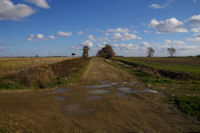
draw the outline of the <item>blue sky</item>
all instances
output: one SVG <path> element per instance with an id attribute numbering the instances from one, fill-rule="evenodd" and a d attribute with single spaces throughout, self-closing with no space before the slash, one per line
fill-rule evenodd
<path id="1" fill-rule="evenodd" d="M 146 56 L 146 51 L 147 47 L 153 47 L 156 51 L 155 56 L 168 56 L 166 49 L 169 47 L 174 47 L 177 51 L 176 55 L 179 56 L 200 54 L 200 0 L 20 0 L 0 0 L 0 56 L 33 56 L 37 54 L 41 56 L 70 56 L 73 51 L 79 55 L 83 54 L 81 50 L 84 45 L 88 45 L 90 48 L 90 55 L 95 55 L 97 50 L 101 48 L 107 43 L 112 45 L 117 55 L 130 56 Z"/>

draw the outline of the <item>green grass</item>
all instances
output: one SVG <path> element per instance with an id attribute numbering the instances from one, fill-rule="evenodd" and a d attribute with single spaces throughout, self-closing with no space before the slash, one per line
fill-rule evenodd
<path id="1" fill-rule="evenodd" d="M 115 58 L 115 59 L 123 61 L 125 61 L 129 62 L 146 66 L 157 69 L 166 70 L 174 71 L 175 72 L 185 72 L 189 73 L 193 75 L 200 75 L 200 59 L 198 58 L 191 58 L 187 57 L 183 58 L 151 58 L 143 57 L 145 58 L 128 57 L 118 57 L 120 58 Z"/>
<path id="2" fill-rule="evenodd" d="M 166 96 L 166 100 L 165 98 L 164 101 L 169 103 L 173 104 L 184 113 L 189 115 L 197 119 L 198 120 L 200 120 L 200 81 L 189 80 L 187 81 L 180 81 L 167 78 L 159 77 L 158 77 L 155 75 L 141 70 L 135 67 L 128 67 L 127 65 L 119 63 L 111 62 L 113 63 L 108 63 L 125 71 L 126 71 L 130 74 L 135 76 L 141 81 L 145 84 L 149 85 L 150 83 L 152 87 L 153 87 L 159 91 L 163 92 Z"/>
<path id="3" fill-rule="evenodd" d="M 197 118 L 199 121 L 200 119 L 200 97 L 198 96 L 185 96 L 181 95 L 183 96 L 175 96 L 171 98 L 170 99 L 171 103 L 172 102 L 183 112 Z"/>
<path id="4" fill-rule="evenodd" d="M 11 90 L 22 89 L 26 89 L 28 88 L 18 83 L 12 81 L 6 80 L 0 80 L 0 90 L 4 89 L 7 90 Z"/>

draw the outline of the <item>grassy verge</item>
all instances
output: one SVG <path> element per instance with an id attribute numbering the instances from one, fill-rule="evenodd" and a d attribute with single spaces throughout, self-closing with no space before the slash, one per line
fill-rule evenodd
<path id="1" fill-rule="evenodd" d="M 137 77 L 138 79 L 146 84 L 153 86 L 154 88 L 165 93 L 167 97 L 163 100 L 166 102 L 173 104 L 184 113 L 188 114 L 194 118 L 198 120 L 200 120 L 200 81 L 191 81 L 193 80 L 187 81 L 180 81 L 167 78 L 159 77 L 151 73 L 148 73 L 139 69 L 136 67 L 129 66 L 125 64 L 114 61 L 112 62 L 107 62 L 110 64 L 114 66 L 124 70 L 133 75 Z"/>
<path id="2" fill-rule="evenodd" d="M 31 68 L 27 70 L 20 71 L 19 73 L 9 75 L 1 79 L 0 80 L 0 90 L 3 89 L 9 90 L 16 89 L 39 89 L 43 88 L 52 87 L 59 85 L 61 85 L 77 81 L 86 68 L 90 60 L 91 59 L 85 59 L 79 58 L 77 59 L 67 60 L 52 64 L 46 66 L 42 66 Z"/>
<path id="3" fill-rule="evenodd" d="M 127 58 L 122 58 L 122 57 L 120 58 L 115 58 L 115 60 L 122 62 L 126 64 L 131 65 L 143 71 L 157 75 L 168 78 L 179 80 L 191 80 L 189 79 L 196 80 L 200 80 L 200 62 L 199 58 L 158 58 L 135 58 L 131 57 Z"/>

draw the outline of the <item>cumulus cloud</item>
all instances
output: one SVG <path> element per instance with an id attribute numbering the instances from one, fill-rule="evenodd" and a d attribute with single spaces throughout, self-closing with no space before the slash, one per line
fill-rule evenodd
<path id="1" fill-rule="evenodd" d="M 150 47 L 149 43 L 147 42 L 143 42 L 142 41 L 141 46 L 146 47 Z"/>
<path id="2" fill-rule="evenodd" d="M 191 25 L 196 26 L 200 26 L 200 15 L 195 15 L 191 17 L 189 21 Z"/>
<path id="3" fill-rule="evenodd" d="M 138 46 L 130 43 L 128 44 L 114 44 L 112 45 L 114 49 L 121 50 L 135 50 L 139 47 Z"/>
<path id="4" fill-rule="evenodd" d="M 196 28 L 192 28 L 191 31 L 192 32 L 200 32 L 200 27 L 194 27 Z"/>
<path id="5" fill-rule="evenodd" d="M 184 41 L 176 40 L 165 40 L 165 43 L 163 44 L 167 45 L 171 44 L 176 45 L 184 45 L 185 44 Z"/>
<path id="6" fill-rule="evenodd" d="M 51 35 L 47 37 L 49 38 L 47 39 L 55 39 L 57 38 L 53 35 Z"/>
<path id="7" fill-rule="evenodd" d="M 200 34 L 194 34 L 192 38 L 189 38 L 187 39 L 188 41 L 200 43 Z"/>
<path id="8" fill-rule="evenodd" d="M 15 6 L 11 0 L 0 0 L 0 20 L 18 20 L 29 16 L 34 13 L 36 12 L 33 9 L 27 5 L 23 4 L 16 4 Z"/>
<path id="9" fill-rule="evenodd" d="M 52 35 L 50 36 L 45 37 L 43 34 L 35 34 L 37 35 L 32 34 L 30 35 L 25 39 L 28 41 L 32 42 L 36 41 L 45 40 L 55 39 L 56 37 Z"/>
<path id="10" fill-rule="evenodd" d="M 81 43 L 83 44 L 81 45 L 91 47 L 93 46 L 93 42 L 89 40 L 87 40 Z"/>
<path id="11" fill-rule="evenodd" d="M 39 7 L 47 9 L 50 8 L 50 7 L 47 2 L 47 0 L 24 0 L 30 3 L 34 4 Z"/>
<path id="12" fill-rule="evenodd" d="M 77 34 L 80 35 L 84 33 L 83 31 L 78 31 Z"/>
<path id="13" fill-rule="evenodd" d="M 96 41 L 95 37 L 93 35 L 89 35 L 87 36 L 88 40 L 92 41 Z"/>
<path id="14" fill-rule="evenodd" d="M 142 38 L 137 36 L 137 35 L 129 33 L 114 33 L 110 36 L 112 36 L 112 41 L 127 41 L 135 39 L 140 39 Z"/>
<path id="15" fill-rule="evenodd" d="M 155 33 L 166 33 L 181 32 L 187 32 L 188 30 L 184 27 L 184 23 L 180 21 L 179 21 L 175 18 L 170 18 L 164 21 L 157 21 L 156 19 L 152 19 L 149 25 L 152 28 L 157 32 Z"/>
<path id="16" fill-rule="evenodd" d="M 174 0 L 169 0 L 164 4 L 163 5 L 157 4 L 153 4 L 149 6 L 150 8 L 157 9 L 163 9 L 169 6 Z"/>
<path id="17" fill-rule="evenodd" d="M 83 49 L 84 46 L 93 47 L 93 42 L 89 40 L 87 40 L 85 41 L 80 44 L 73 46 L 72 45 L 72 49 L 80 50 Z"/>
<path id="18" fill-rule="evenodd" d="M 58 30 L 57 35 L 63 37 L 67 37 L 72 36 L 72 32 L 67 32 L 59 31 Z"/>
<path id="19" fill-rule="evenodd" d="M 129 29 L 127 28 L 118 28 L 114 29 L 108 29 L 107 32 L 121 33 L 125 33 L 129 32 Z"/>
<path id="20" fill-rule="evenodd" d="M 116 41 L 129 41 L 135 39 L 141 39 L 141 37 L 139 37 L 135 34 L 129 32 L 131 31 L 127 28 L 118 28 L 114 29 L 108 29 L 105 34 L 107 40 Z M 112 39 L 107 39 L 110 37 Z"/>

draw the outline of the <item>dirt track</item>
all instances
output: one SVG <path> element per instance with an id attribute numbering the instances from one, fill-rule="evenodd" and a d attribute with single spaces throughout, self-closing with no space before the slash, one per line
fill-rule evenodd
<path id="1" fill-rule="evenodd" d="M 173 107 L 173 106 L 163 103 L 164 94 L 156 93 L 129 93 L 128 90 L 122 91 L 118 88 L 128 87 L 134 90 L 143 90 L 148 88 L 141 83 L 138 83 L 136 78 L 123 71 L 116 68 L 97 58 L 92 60 L 87 70 L 79 83 L 65 86 L 57 92 L 56 89 L 32 91 L 6 91 L 0 92 L 0 131 L 25 132 L 33 132 L 37 133 L 41 132 L 48 133 L 179 133 L 200 132 L 200 122 L 191 120 Z M 93 94 L 97 92 L 103 94 Z M 94 90 L 99 90 L 95 92 Z"/>

